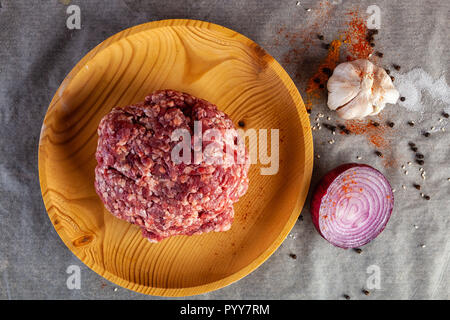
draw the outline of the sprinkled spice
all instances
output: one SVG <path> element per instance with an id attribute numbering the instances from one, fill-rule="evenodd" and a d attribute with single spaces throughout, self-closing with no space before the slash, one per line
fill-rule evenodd
<path id="1" fill-rule="evenodd" d="M 395 80 L 395 77 L 391 76 L 390 77 L 392 82 L 396 81 Z"/>
<path id="2" fill-rule="evenodd" d="M 412 142 L 410 142 L 407 144 L 411 147 L 416 147 L 416 144 Z"/>
<path id="3" fill-rule="evenodd" d="M 295 260 L 296 258 L 297 260 L 297 258 L 296 254 L 290 253 L 292 254 L 289 254 L 290 257 Z"/>
<path id="4" fill-rule="evenodd" d="M 449 118 L 449 114 L 445 112 L 442 113 L 443 117 L 448 118 Z"/>
<path id="5" fill-rule="evenodd" d="M 402 102 L 406 100 L 406 98 L 402 96 L 401 98 L 400 96 L 400 99 Z"/>
<path id="6" fill-rule="evenodd" d="M 415 147 L 411 147 L 411 149 L 413 152 L 417 152 L 418 150 L 418 148 L 414 146 Z"/>
<path id="7" fill-rule="evenodd" d="M 430 196 L 426 195 L 425 194 L 424 199 L 429 200 L 430 200 Z"/>
<path id="8" fill-rule="evenodd" d="M 346 300 L 350 300 L 351 298 L 349 295 L 345 294 L 343 296 Z"/>
<path id="9" fill-rule="evenodd" d="M 319 40 L 324 40 L 324 36 L 320 34 L 317 35 L 317 36 Z"/>
<path id="10" fill-rule="evenodd" d="M 383 165 L 386 167 L 392 167 L 398 162 L 393 156 L 391 150 L 391 145 L 389 135 L 393 132 L 388 126 L 377 121 L 371 120 L 347 120 L 345 123 L 345 128 L 349 130 L 351 134 L 360 135 L 364 135 L 369 143 L 373 145 L 375 150 L 383 153 L 384 157 Z"/>
<path id="11" fill-rule="evenodd" d="M 399 66 L 400 65 L 395 64 L 393 64 L 393 68 L 398 71 L 402 68 Z"/>
<path id="12" fill-rule="evenodd" d="M 366 21 L 365 17 L 360 16 L 357 11 L 351 11 L 346 14 L 351 15 L 351 19 L 348 23 L 348 29 L 345 35 L 344 39 L 344 43 L 347 44 L 347 48 L 349 55 L 346 60 L 367 59 L 373 51 L 373 35 L 377 34 L 378 30 L 370 29 L 367 28 Z"/>
<path id="13" fill-rule="evenodd" d="M 354 248 L 354 251 L 359 254 L 361 254 L 363 252 L 362 249 L 358 248 Z"/>
<path id="14" fill-rule="evenodd" d="M 395 126 L 394 122 L 388 122 L 387 125 L 392 128 Z"/>
<path id="15" fill-rule="evenodd" d="M 413 184 L 414 188 L 418 189 L 416 190 L 421 190 L 421 186 L 418 184 Z"/>
<path id="16" fill-rule="evenodd" d="M 367 290 L 364 289 L 361 291 L 365 294 L 363 295 L 369 296 L 370 294 L 371 293 Z"/>
<path id="17" fill-rule="evenodd" d="M 376 152 L 375 150 L 375 154 L 379 157 L 383 157 L 383 154 L 381 152 L 377 150 Z"/>
<path id="18" fill-rule="evenodd" d="M 381 58 L 383 58 L 384 54 L 378 51 L 377 52 L 376 50 L 375 55 Z"/>
<path id="19" fill-rule="evenodd" d="M 424 165 L 424 161 L 422 160 L 418 159 L 417 158 L 416 163 L 420 165 Z"/>
<path id="20" fill-rule="evenodd" d="M 390 70 L 389 69 L 385 69 L 386 72 L 389 76 L 390 74 Z"/>
<path id="21" fill-rule="evenodd" d="M 420 153 L 416 153 L 416 158 L 419 159 L 424 159 L 424 155 Z"/>
<path id="22" fill-rule="evenodd" d="M 412 121 L 409 121 L 408 124 L 408 125 L 412 127 L 416 124 Z"/>
<path id="23" fill-rule="evenodd" d="M 429 132 L 425 132 L 424 131 L 423 136 L 428 137 L 430 136 L 430 133 Z"/>

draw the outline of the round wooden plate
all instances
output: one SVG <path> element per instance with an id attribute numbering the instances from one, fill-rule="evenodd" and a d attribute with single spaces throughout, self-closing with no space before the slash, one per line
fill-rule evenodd
<path id="1" fill-rule="evenodd" d="M 42 195 L 50 219 L 63 241 L 76 256 L 97 273 L 116 284 L 141 293 L 162 296 L 185 296 L 199 294 L 223 287 L 247 275 L 265 261 L 279 246 L 293 227 L 300 213 L 308 191 L 313 165 L 313 146 L 309 119 L 299 93 L 289 76 L 277 62 L 258 45 L 237 32 L 211 23 L 189 20 L 164 20 L 140 25 L 123 31 L 104 41 L 85 56 L 66 77 L 50 104 L 42 128 L 39 147 L 39 172 Z M 97 127 L 101 118 L 113 108 L 143 101 L 145 96 L 157 89 L 172 89 L 182 91 L 212 102 L 229 115 L 235 123 L 242 120 L 246 128 L 263 129 L 279 129 L 279 172 L 275 175 L 261 175 L 260 168 L 269 166 L 259 164 L 251 165 L 249 191 L 235 206 L 235 220 L 230 231 L 193 236 L 177 236 L 153 245 L 142 237 L 139 228 L 116 218 L 107 212 L 94 189 L 95 152 L 97 143 Z"/>

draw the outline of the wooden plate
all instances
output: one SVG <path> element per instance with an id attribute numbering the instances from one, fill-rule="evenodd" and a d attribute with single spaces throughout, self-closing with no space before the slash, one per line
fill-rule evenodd
<path id="1" fill-rule="evenodd" d="M 299 93 L 292 81 L 280 65 L 258 45 L 242 35 L 219 25 L 194 20 L 165 20 L 140 25 L 123 31 L 104 41 L 85 56 L 66 77 L 51 102 L 43 124 L 39 147 L 39 170 L 41 189 L 48 215 L 62 240 L 78 258 L 100 275 L 121 286 L 141 293 L 163 296 L 183 296 L 199 294 L 223 287 L 247 275 L 267 259 L 283 241 L 295 223 L 300 213 L 308 191 L 313 165 L 313 146 L 309 119 Z M 235 220 L 230 231 L 193 236 L 177 236 L 154 245 L 142 238 L 139 228 L 112 216 L 104 208 L 94 189 L 95 152 L 97 141 L 96 129 L 101 118 L 114 107 L 138 102 L 154 90 L 168 88 L 186 92 L 212 102 L 229 115 L 235 123 L 243 119 L 246 128 L 263 129 L 280 129 L 280 165 L 277 175 L 260 175 L 260 168 L 268 165 L 254 164 L 250 170 L 250 184 L 248 192 L 235 206 Z"/>

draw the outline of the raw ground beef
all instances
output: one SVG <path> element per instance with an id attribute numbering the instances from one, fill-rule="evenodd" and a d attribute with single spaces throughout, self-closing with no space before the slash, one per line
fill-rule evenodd
<path id="1" fill-rule="evenodd" d="M 102 119 L 98 128 L 99 137 L 96 157 L 98 164 L 95 170 L 95 188 L 106 208 L 115 216 L 142 227 L 143 236 L 154 242 L 158 242 L 165 238 L 176 235 L 191 235 L 214 231 L 227 231 L 231 226 L 234 217 L 233 204 L 246 192 L 248 185 L 248 170 L 250 164 L 246 148 L 241 162 L 237 161 L 237 152 L 233 152 L 233 157 L 222 156 L 222 163 L 212 164 L 205 161 L 190 164 L 173 162 L 171 158 L 171 150 L 180 141 L 171 141 L 172 133 L 175 129 L 186 129 L 194 136 L 194 121 L 201 121 L 203 131 L 213 128 L 224 134 L 224 139 L 215 141 L 221 149 L 237 146 L 237 138 L 228 132 L 237 134 L 232 121 L 213 104 L 185 93 L 170 90 L 156 91 L 145 98 L 145 102 L 120 108 L 115 108 Z M 202 141 L 203 149 L 211 142 Z M 194 137 L 189 146 L 193 150 Z"/>

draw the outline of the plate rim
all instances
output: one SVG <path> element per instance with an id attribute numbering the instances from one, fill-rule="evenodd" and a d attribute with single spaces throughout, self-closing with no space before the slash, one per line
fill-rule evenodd
<path id="1" fill-rule="evenodd" d="M 312 133 L 309 118 L 302 98 L 294 82 L 280 63 L 254 41 L 238 32 L 226 27 L 210 22 L 191 19 L 163 19 L 144 23 L 123 30 L 109 37 L 97 45 L 81 58 L 66 76 L 57 89 L 46 111 L 42 126 L 39 140 L 38 159 L 39 178 L 41 193 L 47 214 L 56 232 L 67 248 L 73 254 L 84 264 L 103 278 L 125 288 L 142 294 L 165 297 L 187 297 L 202 294 L 223 288 L 243 278 L 251 273 L 264 263 L 279 247 L 291 231 L 300 215 L 307 197 L 312 176 L 314 158 Z M 199 26 L 206 27 L 215 31 L 225 31 L 235 33 L 236 39 L 257 46 L 270 60 L 271 67 L 286 87 L 297 109 L 301 126 L 303 130 L 304 147 L 305 147 L 302 181 L 298 181 L 304 186 L 297 196 L 297 201 L 285 225 L 275 240 L 257 257 L 250 263 L 236 272 L 226 277 L 213 282 L 196 286 L 177 288 L 167 288 L 153 287 L 131 282 L 116 275 L 104 269 L 99 265 L 85 262 L 81 257 L 71 250 L 67 242 L 59 233 L 50 217 L 48 208 L 52 205 L 46 199 L 47 184 L 44 166 L 45 161 L 41 151 L 41 145 L 44 129 L 44 124 L 50 110 L 56 103 L 58 93 L 65 83 L 69 81 L 92 59 L 102 50 L 122 39 L 140 32 L 161 27 L 188 26 Z"/>

